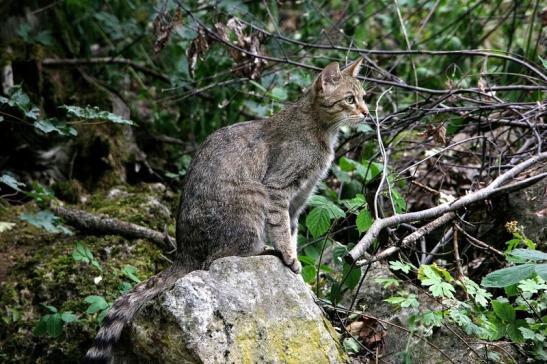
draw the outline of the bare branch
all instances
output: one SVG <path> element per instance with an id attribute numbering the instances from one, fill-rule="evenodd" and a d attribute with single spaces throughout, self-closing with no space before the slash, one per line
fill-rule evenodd
<path id="1" fill-rule="evenodd" d="M 163 248 L 167 247 L 172 248 L 176 246 L 175 239 L 167 234 L 139 225 L 120 220 L 101 214 L 94 214 L 83 210 L 67 208 L 60 206 L 52 206 L 51 209 L 67 223 L 81 230 L 90 232 L 95 234 L 108 235 L 119 235 L 130 239 L 141 238 L 150 240 L 159 245 Z"/>
<path id="2" fill-rule="evenodd" d="M 384 228 L 395 226 L 402 223 L 406 223 L 434 218 L 449 212 L 453 212 L 461 208 L 476 202 L 484 200 L 495 193 L 499 192 L 498 187 L 515 177 L 532 166 L 547 159 L 547 152 L 543 152 L 515 166 L 499 176 L 489 185 L 486 187 L 461 197 L 455 201 L 417 212 L 395 215 L 385 218 L 375 220 L 365 235 L 349 253 L 345 258 L 348 262 L 353 263 L 359 259 L 366 251 Z"/>

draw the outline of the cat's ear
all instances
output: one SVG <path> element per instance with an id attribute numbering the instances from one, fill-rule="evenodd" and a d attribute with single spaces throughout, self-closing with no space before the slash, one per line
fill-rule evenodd
<path id="1" fill-rule="evenodd" d="M 356 78 L 358 76 L 363 60 L 362 56 L 359 59 L 355 61 L 345 68 L 342 72 L 345 76 L 346 75 Z"/>
<path id="2" fill-rule="evenodd" d="M 315 82 L 315 89 L 324 93 L 329 93 L 334 90 L 340 81 L 342 76 L 339 68 L 339 64 L 337 62 L 333 62 L 326 66 L 318 77 Z"/>

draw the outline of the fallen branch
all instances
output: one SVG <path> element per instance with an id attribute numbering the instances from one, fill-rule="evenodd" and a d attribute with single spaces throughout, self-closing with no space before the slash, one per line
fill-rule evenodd
<path id="1" fill-rule="evenodd" d="M 397 214 L 386 218 L 376 219 L 363 238 L 357 244 L 346 256 L 345 258 L 348 263 L 353 264 L 364 254 L 383 229 L 405 223 L 409 223 L 415 221 L 420 221 L 428 219 L 436 218 L 447 213 L 456 211 L 461 208 L 486 199 L 502 191 L 507 191 L 506 187 L 501 186 L 522 172 L 534 165 L 547 159 L 547 152 L 543 152 L 525 161 L 518 164 L 496 178 L 489 186 L 463 196 L 453 202 L 447 203 L 421 211 L 402 214 Z M 525 185 L 531 179 L 537 181 L 538 179 L 534 176 L 514 184 Z"/>
<path id="2" fill-rule="evenodd" d="M 167 234 L 167 232 L 162 233 L 146 227 L 132 223 L 127 222 L 101 214 L 94 214 L 83 210 L 67 208 L 60 206 L 52 206 L 51 210 L 60 217 L 68 224 L 80 230 L 91 232 L 95 234 L 108 235 L 119 235 L 131 239 L 140 238 L 150 240 L 164 248 L 172 248 L 176 246 L 175 239 Z"/>

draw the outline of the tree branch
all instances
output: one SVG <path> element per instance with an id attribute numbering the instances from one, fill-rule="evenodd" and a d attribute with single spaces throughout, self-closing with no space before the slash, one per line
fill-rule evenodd
<path id="1" fill-rule="evenodd" d="M 476 202 L 484 200 L 499 192 L 506 189 L 500 186 L 532 166 L 547 159 L 547 152 L 543 152 L 515 166 L 496 178 L 489 186 L 468 194 L 454 201 L 421 211 L 391 216 L 386 218 L 378 219 L 374 222 L 365 235 L 349 253 L 345 258 L 348 262 L 352 264 L 358 260 L 366 251 L 384 228 L 395 226 L 402 223 L 406 223 L 428 219 L 435 218 L 447 213 L 456 211 L 461 208 Z"/>
<path id="2" fill-rule="evenodd" d="M 146 227 L 116 219 L 102 214 L 94 214 L 83 210 L 67 208 L 60 206 L 52 206 L 51 210 L 60 217 L 68 224 L 80 230 L 103 235 L 119 235 L 130 239 L 141 238 L 150 240 L 164 248 L 172 248 L 176 246 L 175 239 L 167 234 L 167 232 L 162 233 Z"/>

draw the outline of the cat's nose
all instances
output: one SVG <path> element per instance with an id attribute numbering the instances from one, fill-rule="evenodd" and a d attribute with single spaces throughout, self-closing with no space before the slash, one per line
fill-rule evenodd
<path id="1" fill-rule="evenodd" d="M 367 117 L 369 114 L 369 110 L 367 106 L 363 102 L 363 104 L 359 106 L 359 112 L 364 116 L 362 117 Z"/>

